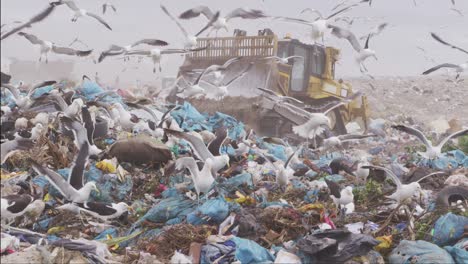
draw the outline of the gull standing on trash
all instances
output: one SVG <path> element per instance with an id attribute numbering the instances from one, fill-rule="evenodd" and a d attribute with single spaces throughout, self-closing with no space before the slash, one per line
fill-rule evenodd
<path id="1" fill-rule="evenodd" d="M 207 29 L 213 25 L 213 24 L 219 17 L 220 11 L 216 12 L 206 25 L 196 34 L 194 35 L 189 35 L 189 34 L 185 29 L 179 22 L 179 21 L 168 12 L 167 8 L 162 5 L 160 5 L 160 6 L 163 11 L 169 18 L 175 22 L 184 35 L 185 39 L 184 43 L 184 47 L 187 49 L 192 49 L 197 47 L 197 37 L 201 34 Z"/>
<path id="2" fill-rule="evenodd" d="M 198 203 L 200 199 L 200 193 L 207 193 L 210 189 L 214 181 L 215 181 L 211 171 L 212 169 L 213 162 L 211 158 L 205 159 L 203 169 L 199 170 L 195 160 L 193 157 L 183 157 L 176 160 L 176 169 L 180 170 L 181 169 L 185 168 L 189 170 L 194 183 L 194 187 L 197 193 Z"/>
<path id="3" fill-rule="evenodd" d="M 165 133 L 172 135 L 178 138 L 183 139 L 189 144 L 195 155 L 198 158 L 202 161 L 206 162 L 208 159 L 211 160 L 210 165 L 213 175 L 216 176 L 216 173 L 227 165 L 229 164 L 229 157 L 227 154 L 223 154 L 215 156 L 212 154 L 204 143 L 202 139 L 188 133 L 168 129 L 164 129 Z M 216 147 L 219 150 L 223 142 L 218 142 L 219 145 Z M 215 148 L 212 145 L 211 148 Z"/>
<path id="4" fill-rule="evenodd" d="M 224 17 L 219 16 L 212 24 L 212 28 L 208 34 L 209 35 L 214 29 L 216 32 L 216 36 L 220 29 L 225 29 L 226 32 L 228 32 L 227 24 L 229 20 L 234 18 L 253 19 L 263 18 L 267 16 L 260 10 L 257 10 L 240 8 L 236 8 Z M 202 14 L 209 20 L 213 20 L 215 15 L 212 11 L 208 6 L 200 5 L 186 11 L 179 15 L 179 19 L 189 19 L 197 17 Z"/>
<path id="5" fill-rule="evenodd" d="M 33 140 L 27 139 L 18 139 L 20 138 L 8 141 L 7 141 L 3 143 L 0 145 L 1 153 L 1 164 L 5 163 L 8 158 L 14 154 L 19 151 L 27 151 L 33 148 L 35 144 Z"/>
<path id="6" fill-rule="evenodd" d="M 115 203 L 93 202 L 86 202 L 82 203 L 73 203 L 65 204 L 56 208 L 59 210 L 65 210 L 73 212 L 77 214 L 84 212 L 89 214 L 92 216 L 105 221 L 117 218 L 121 216 L 121 215 L 129 210 L 129 206 L 123 202 Z"/>
<path id="7" fill-rule="evenodd" d="M 3 220 L 9 221 L 13 220 L 17 217 L 21 216 L 28 212 L 33 211 L 38 212 L 39 214 L 43 211 L 45 207 L 45 203 L 40 199 L 36 199 L 32 196 L 27 194 L 22 194 L 20 195 L 9 195 L 1 197 L 1 218 L 3 223 Z"/>
<path id="8" fill-rule="evenodd" d="M 452 138 L 463 136 L 468 134 L 468 129 L 464 129 L 453 133 L 441 141 L 437 146 L 433 146 L 431 141 L 427 139 L 425 135 L 419 130 L 405 125 L 393 125 L 392 128 L 402 131 L 414 136 L 420 140 L 426 147 L 426 151 L 422 152 L 418 151 L 417 153 L 426 159 L 435 159 L 441 156 L 442 152 L 442 147 Z"/>
<path id="9" fill-rule="evenodd" d="M 396 201 L 398 204 L 412 197 L 417 193 L 421 194 L 422 190 L 421 186 L 420 186 L 419 182 L 427 177 L 443 173 L 445 172 L 438 172 L 432 173 L 421 178 L 417 181 L 406 184 L 402 184 L 400 180 L 391 170 L 384 167 L 375 166 L 371 165 L 366 165 L 368 166 L 363 166 L 364 169 L 368 169 L 383 170 L 392 180 L 395 184 L 397 189 L 394 193 L 389 196 L 385 196 L 388 198 Z"/>
<path id="10" fill-rule="evenodd" d="M 35 90 L 42 87 L 56 84 L 56 81 L 45 81 L 35 85 L 30 89 L 29 90 L 27 95 L 25 96 L 22 95 L 19 89 L 22 85 L 22 82 L 18 87 L 8 84 L 1 84 L 1 87 L 3 87 L 9 90 L 13 96 L 13 100 L 18 107 L 23 109 L 28 108 L 31 104 L 32 102 L 31 97 Z"/>
<path id="11" fill-rule="evenodd" d="M 80 9 L 73 0 L 61 0 L 57 2 L 53 2 L 53 4 L 60 5 L 64 4 L 75 13 L 71 20 L 72 22 L 76 22 L 80 17 L 87 16 L 91 17 L 95 19 L 107 28 L 107 29 L 112 30 L 112 29 L 109 25 L 104 19 L 99 16 L 84 9 Z"/>
<path id="12" fill-rule="evenodd" d="M 84 180 L 83 176 L 86 164 L 88 160 L 89 152 L 89 145 L 84 142 L 80 147 L 77 155 L 75 158 L 68 177 L 68 182 L 61 175 L 54 171 L 42 166 L 32 159 L 31 162 L 32 167 L 36 172 L 37 174 L 45 176 L 49 181 L 63 196 L 67 200 L 78 203 L 87 202 L 88 199 L 92 190 L 99 192 L 95 182 L 91 181 L 83 184 Z"/>
<path id="13" fill-rule="evenodd" d="M 23 36 L 28 40 L 34 45 L 40 45 L 40 54 L 39 61 L 43 60 L 42 59 L 42 56 L 45 55 L 46 63 L 48 62 L 48 53 L 51 52 L 58 54 L 74 56 L 82 57 L 87 56 L 91 54 L 93 50 L 88 50 L 84 51 L 80 50 L 76 50 L 68 47 L 64 47 L 58 46 L 55 44 L 49 41 L 45 41 L 40 39 L 34 35 L 22 32 L 19 32 L 18 35 Z"/>
<path id="14" fill-rule="evenodd" d="M 353 188 L 350 186 L 348 186 L 344 188 L 340 191 L 340 186 L 336 183 L 332 181 L 325 179 L 325 181 L 327 185 L 330 190 L 330 196 L 337 207 L 338 209 L 347 208 L 348 205 L 354 202 Z"/>

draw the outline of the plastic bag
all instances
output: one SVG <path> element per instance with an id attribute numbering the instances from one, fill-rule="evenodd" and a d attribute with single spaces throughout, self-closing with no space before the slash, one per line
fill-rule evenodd
<path id="1" fill-rule="evenodd" d="M 190 224 L 196 225 L 207 224 L 209 220 L 210 222 L 213 221 L 216 223 L 220 223 L 228 216 L 229 212 L 229 205 L 222 196 L 217 198 L 209 200 L 204 203 L 198 209 L 187 215 L 187 222 Z"/>
<path id="2" fill-rule="evenodd" d="M 441 217 L 436 221 L 434 225 L 432 242 L 440 246 L 448 245 L 457 241 L 463 236 L 464 230 L 464 226 L 468 225 L 468 218 L 463 216 L 456 215 L 449 212 Z"/>
<path id="3" fill-rule="evenodd" d="M 468 263 L 468 251 L 465 249 L 468 244 L 468 239 L 466 238 L 457 243 L 456 245 L 452 246 L 445 246 L 444 249 L 450 253 L 456 263 Z"/>
<path id="4" fill-rule="evenodd" d="M 421 240 L 415 241 L 402 240 L 398 246 L 391 252 L 388 258 L 390 263 L 422 263 L 427 264 L 431 263 L 436 264 L 440 263 L 449 264 L 455 263 L 452 258 L 450 254 L 436 245 L 426 241 Z"/>
<path id="5" fill-rule="evenodd" d="M 236 245 L 235 258 L 241 262 L 242 264 L 257 263 L 273 262 L 275 258 L 269 251 L 261 246 L 255 242 L 250 240 L 237 237 L 231 239 Z"/>

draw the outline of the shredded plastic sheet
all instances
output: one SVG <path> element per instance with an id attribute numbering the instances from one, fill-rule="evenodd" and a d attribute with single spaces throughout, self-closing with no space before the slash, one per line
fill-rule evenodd
<path id="1" fill-rule="evenodd" d="M 275 258 L 269 251 L 261 246 L 255 242 L 250 240 L 237 237 L 231 239 L 236 245 L 235 258 L 244 264 L 255 263 L 262 263 L 273 262 Z"/>
<path id="2" fill-rule="evenodd" d="M 468 238 L 464 238 L 466 239 L 463 239 L 453 246 L 445 246 L 444 249 L 451 254 L 451 255 L 456 263 L 468 263 L 468 252 L 465 248 L 468 243 Z"/>
<path id="3" fill-rule="evenodd" d="M 46 86 L 35 89 L 31 96 L 34 99 L 36 99 L 42 95 L 48 93 L 54 89 L 54 87 L 50 85 L 51 86 Z"/>
<path id="4" fill-rule="evenodd" d="M 453 259 L 449 253 L 436 245 L 426 241 L 420 240 L 414 241 L 402 240 L 397 247 L 393 249 L 388 258 L 389 262 L 397 264 L 406 263 L 432 263 L 434 264 L 439 263 L 450 264 L 455 263 Z"/>
<path id="5" fill-rule="evenodd" d="M 463 235 L 464 231 L 464 227 L 468 225 L 468 218 L 463 216 L 455 215 L 450 212 L 440 217 L 437 221 L 436 221 L 434 225 L 432 242 L 440 246 L 448 245 L 453 243 L 460 239 Z"/>
<path id="6" fill-rule="evenodd" d="M 198 225 L 206 224 L 210 222 L 213 222 L 217 224 L 221 223 L 229 214 L 229 205 L 227 201 L 222 197 L 217 197 L 219 198 L 208 200 L 202 204 L 198 209 L 187 215 L 187 221 L 189 224 Z"/>
<path id="7" fill-rule="evenodd" d="M 196 110 L 189 102 L 184 102 L 180 109 L 172 111 L 171 115 L 177 122 L 182 129 L 190 131 L 197 130 L 208 130 L 214 132 L 218 127 L 223 126 L 228 129 L 229 137 L 233 139 L 240 137 L 244 132 L 244 127 L 243 123 L 239 122 L 234 118 L 228 115 L 222 113 L 216 112 L 214 115 L 202 114 Z"/>
<path id="8" fill-rule="evenodd" d="M 80 96 L 84 97 L 87 101 L 91 101 L 102 94 L 103 92 L 107 92 L 102 88 L 97 84 L 98 83 L 88 81 L 86 82 L 85 82 L 80 86 L 75 89 L 76 93 L 75 97 L 76 96 Z M 110 93 L 102 98 L 100 101 L 103 102 L 111 104 L 114 103 L 119 103 L 123 105 L 126 107 L 122 99 L 118 94 L 114 93 Z"/>
<path id="9" fill-rule="evenodd" d="M 219 184 L 219 187 L 228 191 L 234 190 L 238 189 L 241 185 L 246 184 L 248 187 L 253 188 L 253 186 L 252 175 L 248 173 L 244 173 L 237 175 L 228 179 L 222 183 Z"/>

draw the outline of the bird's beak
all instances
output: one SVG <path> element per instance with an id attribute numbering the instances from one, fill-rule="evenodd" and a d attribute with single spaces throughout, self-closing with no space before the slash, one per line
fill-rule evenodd
<path id="1" fill-rule="evenodd" d="M 135 211 L 134 210 L 131 206 L 127 206 L 127 211 L 132 214 L 134 214 Z"/>
<path id="2" fill-rule="evenodd" d="M 96 187 L 94 189 L 97 193 L 98 194 L 100 195 L 101 194 L 100 190 Z"/>

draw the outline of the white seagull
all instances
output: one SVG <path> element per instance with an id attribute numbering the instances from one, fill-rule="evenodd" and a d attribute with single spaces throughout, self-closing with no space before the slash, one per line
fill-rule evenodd
<path id="1" fill-rule="evenodd" d="M 76 22 L 78 18 L 85 16 L 87 16 L 91 17 L 95 19 L 106 27 L 107 29 L 112 30 L 112 29 L 104 19 L 99 16 L 84 9 L 80 9 L 73 0 L 62 0 L 60 1 L 52 3 L 58 5 L 64 4 L 68 6 L 74 13 L 74 15 L 71 21 Z"/>
<path id="2" fill-rule="evenodd" d="M 57 207 L 57 209 L 70 211 L 79 214 L 80 212 L 84 212 L 102 220 L 105 221 L 117 218 L 121 216 L 121 215 L 129 210 L 129 206 L 123 202 L 115 203 L 93 202 L 86 202 L 82 203 L 73 203 L 65 204 L 61 206 Z"/>
<path id="3" fill-rule="evenodd" d="M 216 12 L 210 20 L 198 33 L 194 35 L 190 35 L 175 17 L 174 18 L 162 4 L 161 6 L 160 6 L 163 11 L 169 18 L 175 22 L 184 35 L 185 39 L 184 46 L 187 49 L 192 49 L 196 47 L 197 47 L 197 37 L 201 34 L 207 29 L 212 26 L 214 22 L 218 19 L 220 13 Z"/>
<path id="4" fill-rule="evenodd" d="M 254 64 L 252 61 L 242 72 L 241 72 L 236 76 L 227 82 L 226 83 L 222 83 L 219 85 L 215 85 L 216 89 L 216 91 L 212 94 L 208 94 L 207 98 L 212 98 L 216 100 L 221 100 L 226 96 L 228 95 L 228 87 L 237 80 L 245 76 L 250 70 Z"/>
<path id="5" fill-rule="evenodd" d="M 464 129 L 453 133 L 441 141 L 437 146 L 433 146 L 431 141 L 427 139 L 425 135 L 419 130 L 405 125 L 393 125 L 392 128 L 405 132 L 418 138 L 426 147 L 426 152 L 416 152 L 421 156 L 426 159 L 433 159 L 438 158 L 441 154 L 443 146 L 452 138 L 463 136 L 468 134 L 468 129 Z"/>
<path id="6" fill-rule="evenodd" d="M 346 29 L 337 26 L 329 25 L 330 28 L 332 28 L 332 34 L 338 38 L 343 38 L 348 40 L 351 45 L 358 53 L 356 57 L 356 62 L 359 64 L 361 72 L 367 72 L 364 62 L 367 58 L 372 57 L 378 60 L 376 56 L 376 52 L 369 48 L 369 41 L 371 37 L 371 34 L 369 34 L 366 40 L 364 48 L 362 48 L 359 42 L 354 34 L 350 31 Z"/>
<path id="7" fill-rule="evenodd" d="M 304 60 L 304 58 L 303 56 L 293 55 L 294 56 L 284 57 L 284 58 L 276 56 L 265 57 L 264 59 L 266 60 L 271 59 L 275 59 L 273 60 L 277 63 L 285 64 L 288 64 L 290 60 L 296 60 L 296 59 L 300 60 Z"/>
<path id="8" fill-rule="evenodd" d="M 125 55 L 129 52 L 136 46 L 141 44 L 145 44 L 153 46 L 167 46 L 168 44 L 167 42 L 162 40 L 156 39 L 142 39 L 130 45 L 122 46 L 115 45 L 111 45 L 106 51 L 103 51 L 98 59 L 98 62 L 102 62 L 103 59 L 108 56 Z M 126 61 L 128 57 L 124 57 L 124 61 Z"/>
<path id="9" fill-rule="evenodd" d="M 199 77 L 202 78 L 206 75 L 210 74 L 211 73 L 213 74 L 215 79 L 212 83 L 216 84 L 214 85 L 220 85 L 223 80 L 230 66 L 234 63 L 240 60 L 243 57 L 235 57 L 226 61 L 223 65 L 219 65 L 213 64 L 208 67 L 202 72 L 202 76 Z"/>
<path id="10" fill-rule="evenodd" d="M 421 194 L 422 189 L 419 182 L 427 177 L 443 173 L 445 172 L 435 172 L 425 176 L 421 178 L 417 181 L 406 184 L 402 184 L 400 180 L 391 170 L 384 167 L 369 165 L 367 166 L 363 166 L 363 168 L 368 169 L 372 169 L 381 170 L 385 171 L 388 176 L 393 180 L 397 188 L 395 192 L 389 196 L 385 196 L 388 198 L 394 200 L 398 203 L 404 202 L 406 200 L 412 197 L 417 193 Z"/>
<path id="11" fill-rule="evenodd" d="M 39 61 L 41 61 L 43 55 L 45 55 L 46 61 L 47 64 L 48 60 L 48 53 L 51 52 L 58 54 L 83 57 L 83 56 L 87 56 L 91 54 L 93 50 L 88 50 L 84 51 L 80 50 L 76 50 L 68 47 L 64 47 L 58 46 L 52 42 L 48 41 L 45 41 L 38 38 L 34 35 L 22 32 L 19 32 L 18 35 L 23 36 L 28 40 L 34 45 L 40 45 L 40 54 Z"/>
<path id="12" fill-rule="evenodd" d="M 5 163 L 8 158 L 15 153 L 19 151 L 27 151 L 33 148 L 35 144 L 33 140 L 27 139 L 15 139 L 13 140 L 7 141 L 3 143 L 0 145 L 1 153 L 1 164 Z"/>
<path id="13" fill-rule="evenodd" d="M 36 200 L 33 196 L 26 194 L 22 194 L 20 195 L 10 195 L 1 197 L 1 215 L 2 223 L 5 219 L 8 222 L 15 219 L 15 218 L 23 215 L 28 212 L 35 211 L 41 214 L 45 207 L 45 203 L 40 199 Z"/>
<path id="14" fill-rule="evenodd" d="M 219 16 L 214 22 L 210 31 L 208 35 L 214 30 L 216 30 L 216 36 L 220 29 L 225 29 L 228 33 L 228 28 L 227 24 L 229 20 L 234 18 L 253 19 L 263 18 L 267 16 L 260 10 L 248 9 L 240 8 L 236 8 L 225 16 L 223 17 Z M 179 15 L 179 19 L 189 19 L 197 17 L 202 14 L 209 20 L 213 19 L 215 15 L 212 11 L 208 6 L 200 5 L 186 11 Z"/>
<path id="15" fill-rule="evenodd" d="M 210 189 L 212 185 L 215 180 L 211 172 L 212 170 L 213 163 L 212 159 L 205 159 L 203 169 L 199 170 L 195 160 L 193 157 L 183 157 L 176 160 L 176 169 L 180 170 L 185 168 L 189 170 L 194 184 L 194 187 L 197 193 L 198 202 L 200 198 L 200 193 L 207 193 Z"/>

